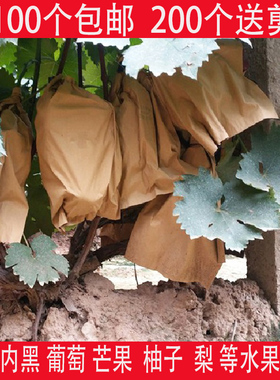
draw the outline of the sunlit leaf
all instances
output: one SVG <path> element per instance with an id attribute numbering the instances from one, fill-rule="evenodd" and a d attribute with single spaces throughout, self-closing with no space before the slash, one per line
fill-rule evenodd
<path id="1" fill-rule="evenodd" d="M 164 72 L 170 75 L 174 74 L 176 67 L 181 67 L 183 74 L 192 78 L 196 79 L 198 68 L 202 65 L 203 61 L 208 61 L 208 55 L 214 50 L 219 49 L 219 47 L 215 40 L 210 38 L 198 38 L 194 39 L 190 38 L 161 38 L 157 39 L 153 38 L 143 38 L 143 43 L 139 45 L 129 47 L 124 53 L 124 61 L 123 63 L 126 67 L 127 74 L 136 77 L 139 70 L 148 65 L 150 71 L 156 76 L 157 76 Z"/>

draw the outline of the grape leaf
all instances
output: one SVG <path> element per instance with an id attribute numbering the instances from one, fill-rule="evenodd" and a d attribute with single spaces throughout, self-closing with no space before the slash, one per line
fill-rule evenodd
<path id="1" fill-rule="evenodd" d="M 268 193 L 258 190 L 246 185 L 241 180 L 235 179 L 230 182 L 224 184 L 224 195 L 225 199 L 220 209 L 227 211 L 239 221 L 246 224 L 253 226 L 263 231 L 267 231 L 280 228 L 280 220 L 279 205 L 275 200 L 273 194 Z"/>
<path id="2" fill-rule="evenodd" d="M 210 38 L 162 38 L 158 39 L 154 38 L 143 38 L 142 44 L 129 47 L 124 53 L 124 59 L 123 63 L 126 67 L 126 73 L 137 78 L 138 71 L 147 65 L 156 77 L 157 76 L 164 72 L 170 75 L 174 74 L 176 67 L 181 67 L 183 74 L 192 78 L 196 79 L 198 68 L 202 65 L 203 61 L 208 61 L 208 55 L 214 50 L 219 49 L 219 47 L 215 40 Z"/>
<path id="3" fill-rule="evenodd" d="M 95 94 L 99 92 L 100 93 L 102 93 L 102 82 L 100 74 L 101 70 L 100 69 L 100 65 L 96 65 L 87 55 L 88 58 L 86 63 L 85 70 L 83 70 L 84 88 L 85 88 L 90 92 Z"/>
<path id="4" fill-rule="evenodd" d="M 36 53 L 36 46 L 37 42 L 35 38 L 20 38 L 18 41 L 18 46 L 16 54 L 16 62 L 15 62 L 19 76 L 24 72 L 24 78 L 29 79 L 33 79 L 34 73 L 34 65 Z M 59 62 L 55 61 L 54 55 L 57 50 L 58 45 L 55 39 L 51 38 L 42 38 L 41 56 L 40 75 L 38 87 L 42 87 L 48 83 L 48 78 L 55 75 L 59 64 Z"/>
<path id="5" fill-rule="evenodd" d="M 211 240 L 218 238 L 225 242 L 226 248 L 231 250 L 240 251 L 245 248 L 249 241 L 262 237 L 260 229 L 265 231 L 280 228 L 279 206 L 270 194 L 258 190 L 244 184 L 236 179 L 223 185 L 222 181 L 218 178 L 214 178 L 207 169 L 199 168 L 199 176 L 189 175 L 184 175 L 182 181 L 175 182 L 175 188 L 174 195 L 183 197 L 181 200 L 177 201 L 174 209 L 173 214 L 178 217 L 177 221 L 191 238 L 197 238 L 203 236 Z"/>
<path id="6" fill-rule="evenodd" d="M 12 74 L 9 74 L 7 70 L 6 69 L 2 67 L 0 70 L 0 100 L 2 100 L 10 96 L 15 85 L 15 80 Z"/>
<path id="7" fill-rule="evenodd" d="M 53 252 L 57 247 L 56 245 L 49 237 L 42 234 L 34 238 L 31 242 L 29 247 L 19 243 L 12 243 L 7 250 L 6 262 L 5 264 L 6 268 L 12 267 L 14 274 L 19 276 L 19 279 L 32 288 L 37 280 L 41 286 L 49 282 L 57 282 L 59 279 L 59 272 L 67 276 L 69 269 L 69 264 L 66 258 Z"/>
<path id="8" fill-rule="evenodd" d="M 49 198 L 45 189 L 42 184 L 41 176 L 38 157 L 39 156 L 35 155 L 32 160 L 32 164 L 30 173 L 26 182 L 26 186 L 25 190 L 28 202 L 29 208 L 24 231 L 25 236 L 29 237 L 39 231 L 49 236 L 51 236 L 54 231 L 54 227 L 52 223 L 51 216 Z"/>
<path id="9" fill-rule="evenodd" d="M 61 40 L 52 38 L 42 38 L 41 55 L 40 73 L 38 87 L 41 88 L 49 82 L 49 78 L 55 76 L 59 67 L 60 59 L 64 45 Z M 18 69 L 19 77 L 24 72 L 24 79 L 33 79 L 34 73 L 34 65 L 36 53 L 36 47 L 37 43 L 36 39 L 27 39 L 23 38 L 19 40 L 16 54 L 16 65 Z M 71 76 L 77 81 L 78 77 L 78 66 L 76 44 L 72 43 L 68 51 L 66 61 L 63 70 L 63 74 Z M 82 53 L 82 58 L 83 70 L 85 67 L 87 58 L 84 51 Z"/>
<path id="10" fill-rule="evenodd" d="M 132 46 L 139 45 L 143 42 L 141 38 L 130 38 L 130 46 Z"/>
<path id="11" fill-rule="evenodd" d="M 15 62 L 14 64 L 15 58 L 15 53 L 17 49 L 16 45 L 11 42 L 7 42 L 3 44 L 0 44 L 0 67 L 5 67 L 8 73 L 11 74 L 14 72 L 15 68 Z"/>
<path id="12" fill-rule="evenodd" d="M 55 38 L 55 40 L 57 44 L 57 50 L 55 51 L 54 56 L 55 61 L 57 61 L 59 58 L 61 53 L 61 49 L 63 45 L 64 41 L 64 39 L 62 38 Z"/>
<path id="13" fill-rule="evenodd" d="M 237 170 L 238 170 L 241 158 L 240 154 L 236 155 L 234 155 L 234 153 L 239 143 L 239 142 L 238 138 L 234 141 L 229 140 L 225 143 L 223 149 L 223 155 L 218 164 L 216 168 L 216 170 L 220 179 L 221 179 L 223 183 L 228 182 L 235 178 Z"/>
<path id="14" fill-rule="evenodd" d="M 85 82 L 85 87 L 90 91 L 102 97 L 104 96 L 102 86 L 100 66 L 100 60 L 99 53 L 97 45 L 93 45 L 91 42 L 86 42 L 84 47 L 87 58 L 86 70 L 83 71 L 83 75 Z M 120 55 L 120 51 L 116 47 L 109 46 L 104 48 L 104 54 L 106 71 L 109 81 L 113 82 L 119 67 L 118 58 Z M 91 87 L 86 86 L 97 86 L 97 88 Z M 92 90 L 89 89 L 92 88 Z"/>
<path id="15" fill-rule="evenodd" d="M 67 57 L 63 71 L 63 73 L 65 76 L 69 75 L 77 81 L 78 81 L 78 68 L 77 51 L 77 47 L 75 43 L 71 44 L 67 54 Z M 82 51 L 82 69 L 85 69 L 87 58 L 85 51 Z M 57 70 L 59 62 L 59 61 L 58 59 L 57 65 L 56 72 Z"/>
<path id="16" fill-rule="evenodd" d="M 237 172 L 236 177 L 243 181 L 246 184 L 267 192 L 271 189 L 273 190 L 277 202 L 280 203 L 280 153 L 279 149 L 280 145 L 280 126 L 274 123 L 271 127 L 270 133 L 265 132 L 261 124 L 255 128 L 251 135 L 251 139 L 252 147 L 250 152 L 242 154 L 242 159 L 239 164 L 240 168 Z"/>

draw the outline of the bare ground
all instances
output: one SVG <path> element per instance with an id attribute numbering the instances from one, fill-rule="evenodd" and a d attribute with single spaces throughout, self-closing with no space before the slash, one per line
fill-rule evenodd
<path id="1" fill-rule="evenodd" d="M 84 276 L 79 283 L 66 291 L 61 301 L 49 306 L 39 330 L 39 340 L 46 341 L 224 341 L 228 340 L 245 341 L 276 340 L 280 319 L 275 314 L 262 292 L 255 282 L 246 279 L 246 261 L 229 256 L 210 289 L 206 290 L 198 284 L 180 284 L 169 281 L 156 272 L 138 267 L 136 269 L 122 258 L 116 258 L 106 264 L 96 273 L 90 273 Z M 0 341 L 27 341 L 31 339 L 32 325 L 36 315 L 25 305 L 13 304 L 13 308 L 3 302 L 0 306 Z M 60 241 L 59 248 L 63 250 L 64 243 Z"/>

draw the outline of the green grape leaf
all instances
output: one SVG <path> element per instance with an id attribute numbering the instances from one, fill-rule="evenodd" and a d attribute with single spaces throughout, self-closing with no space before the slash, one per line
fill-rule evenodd
<path id="1" fill-rule="evenodd" d="M 92 62 L 96 65 L 98 65 L 100 62 L 99 54 L 97 46 L 95 45 L 91 42 L 85 42 L 84 45 L 84 49 L 89 57 L 91 58 Z M 78 39 L 77 41 L 79 41 Z"/>
<path id="2" fill-rule="evenodd" d="M 280 126 L 273 123 L 269 133 L 266 133 L 262 125 L 257 125 L 251 135 L 251 139 L 252 147 L 250 152 L 242 154 L 242 159 L 239 164 L 240 168 L 237 172 L 236 177 L 243 181 L 246 184 L 254 187 L 254 188 L 269 192 L 271 190 L 273 190 L 277 202 L 280 203 L 280 153 L 279 149 L 280 145 Z"/>
<path id="3" fill-rule="evenodd" d="M 102 92 L 102 82 L 100 74 L 100 65 L 97 65 L 88 57 L 85 68 L 85 70 L 83 70 L 84 88 L 88 91 L 95 94 L 99 92 L 99 93 Z"/>
<path id="4" fill-rule="evenodd" d="M 3 67 L 0 70 L 0 100 L 2 100 L 10 96 L 15 85 L 15 80 L 12 74 L 9 74 L 7 70 Z"/>
<path id="5" fill-rule="evenodd" d="M 246 185 L 241 180 L 235 179 L 230 182 L 224 184 L 224 195 L 225 199 L 220 209 L 229 213 L 239 221 L 248 225 L 253 226 L 263 231 L 267 231 L 280 228 L 280 220 L 279 205 L 275 200 L 273 194 L 268 193 L 258 190 Z"/>
<path id="6" fill-rule="evenodd" d="M 40 88 L 44 86 L 49 82 L 49 78 L 56 75 L 59 65 L 59 61 L 64 45 L 61 40 L 52 38 L 42 38 L 40 73 L 38 87 Z M 16 66 L 17 66 L 19 75 L 23 74 L 23 78 L 28 79 L 33 79 L 34 73 L 34 58 L 36 55 L 36 39 L 27 39 L 23 38 L 18 41 L 17 50 L 15 54 L 16 58 Z M 64 66 L 63 73 L 64 75 L 68 75 L 72 77 L 76 80 L 78 79 L 78 67 L 76 46 L 73 42 L 68 50 L 67 59 Z M 83 68 L 85 68 L 87 58 L 83 51 Z"/>
<path id="7" fill-rule="evenodd" d="M 175 187 L 174 196 L 182 197 L 182 199 L 177 201 L 173 212 L 174 216 L 178 216 L 177 221 L 191 238 L 196 238 L 204 236 L 210 240 L 217 238 L 225 242 L 226 248 L 231 250 L 240 251 L 244 249 L 250 240 L 258 239 L 262 239 L 261 230 L 266 231 L 280 228 L 279 206 L 270 194 L 252 188 L 237 180 L 236 179 L 224 185 L 219 178 L 214 178 L 208 170 L 200 168 L 198 176 L 190 175 L 184 175 L 182 181 L 175 182 Z"/>
<path id="8" fill-rule="evenodd" d="M 95 45 L 91 42 L 85 42 L 84 48 L 87 59 L 85 70 L 83 70 L 84 84 L 86 89 L 91 92 L 102 97 L 104 96 L 103 92 L 103 88 L 101 78 L 100 59 L 97 45 Z M 120 51 L 114 46 L 104 46 L 104 54 L 106 71 L 109 81 L 109 82 L 113 82 L 119 67 L 118 59 L 120 55 Z"/>
<path id="9" fill-rule="evenodd" d="M 220 179 L 221 179 L 223 183 L 228 182 L 235 178 L 237 171 L 239 167 L 239 163 L 241 159 L 241 155 L 234 155 L 234 153 L 239 143 L 239 142 L 238 138 L 234 141 L 230 140 L 226 142 L 224 147 L 223 150 L 223 155 L 218 164 L 216 168 L 216 170 Z"/>
<path id="10" fill-rule="evenodd" d="M 29 237 L 33 235 L 39 231 L 49 236 L 51 236 L 54 231 L 54 227 L 51 220 L 51 216 L 49 198 L 46 191 L 43 186 L 42 183 L 38 157 L 36 154 L 33 158 L 32 163 L 31 170 L 27 180 L 25 190 L 27 197 L 29 208 L 24 232 L 25 236 Z"/>
<path id="11" fill-rule="evenodd" d="M 77 52 L 77 48 L 76 44 L 73 43 L 71 44 L 67 54 L 67 59 L 63 70 L 63 74 L 66 76 L 68 75 L 75 79 L 75 81 L 78 81 L 78 67 Z M 85 69 L 86 65 L 87 57 L 86 53 L 83 49 L 82 54 L 82 69 Z M 58 65 L 59 63 L 59 59 L 57 63 Z M 56 72 L 58 67 L 57 65 Z"/>
<path id="12" fill-rule="evenodd" d="M 24 79 L 33 79 L 34 73 L 34 61 L 36 54 L 36 46 L 37 42 L 35 38 L 19 38 L 18 43 L 17 52 L 15 53 L 16 57 L 16 62 L 15 62 L 19 76 L 23 75 Z M 38 84 L 39 88 L 47 84 L 48 82 L 48 78 L 54 76 L 56 73 L 59 63 L 55 60 L 54 55 L 58 48 L 58 45 L 55 39 L 51 38 L 42 38 L 41 56 L 40 75 Z"/>
<path id="13" fill-rule="evenodd" d="M 64 42 L 64 39 L 62 38 L 55 38 L 56 44 L 57 42 L 57 47 L 58 47 L 54 54 L 54 58 L 56 62 L 59 58 L 61 53 L 61 49 Z"/>
<path id="14" fill-rule="evenodd" d="M 175 68 L 181 67 L 183 74 L 192 78 L 196 79 L 198 68 L 202 65 L 203 61 L 208 61 L 208 55 L 214 50 L 220 49 L 214 38 L 209 38 L 157 38 L 142 38 L 143 42 L 139 45 L 130 46 L 127 50 L 124 51 L 124 59 L 123 63 L 126 67 L 126 73 L 137 78 L 138 71 L 147 65 L 150 71 L 156 76 L 157 76 L 164 72 L 170 75 L 175 74 Z"/>
<path id="15" fill-rule="evenodd" d="M 141 38 L 130 38 L 130 46 L 132 46 L 139 45 L 143 42 Z"/>
<path id="16" fill-rule="evenodd" d="M 6 268 L 12 267 L 14 274 L 19 276 L 19 279 L 32 288 L 37 280 L 41 286 L 47 283 L 52 282 L 56 283 L 59 279 L 59 274 L 61 273 L 67 276 L 69 271 L 69 264 L 66 258 L 53 252 L 57 247 L 55 243 L 47 236 L 41 234 L 32 240 L 29 247 L 19 243 L 12 243 L 7 250 L 6 262 L 5 264 Z"/>
<path id="17" fill-rule="evenodd" d="M 14 72 L 15 68 L 15 62 L 14 64 L 15 58 L 15 54 L 17 50 L 17 46 L 13 43 L 11 42 L 7 42 L 0 45 L 0 65 L 1 67 L 5 67 L 8 73 L 11 74 Z"/>

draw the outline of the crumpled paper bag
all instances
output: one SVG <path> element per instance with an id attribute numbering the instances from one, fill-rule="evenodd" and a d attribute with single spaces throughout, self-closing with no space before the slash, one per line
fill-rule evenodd
<path id="1" fill-rule="evenodd" d="M 21 94 L 20 89 L 16 87 L 13 91 L 11 97 L 0 102 L 0 107 L 1 127 L 4 145 L 7 155 L 0 158 L 0 242 L 7 243 L 20 242 L 23 234 L 28 210 L 28 205 L 24 190 L 25 183 L 30 171 L 31 165 L 31 154 L 32 140 L 31 125 L 27 115 L 23 109 L 21 103 Z"/>
<path id="2" fill-rule="evenodd" d="M 101 239 L 101 245 L 102 247 L 120 242 L 125 242 L 123 241 L 129 240 L 131 233 L 134 227 L 134 223 L 116 224 L 112 224 L 112 223 L 106 225 L 100 229 L 99 236 Z"/>
<path id="3" fill-rule="evenodd" d="M 205 238 L 190 239 L 190 238 L 176 221 L 177 217 L 173 216 L 173 211 L 176 201 L 181 199 L 170 194 L 160 196 L 148 203 L 140 213 L 130 236 L 125 256 L 129 260 L 136 264 L 159 272 L 164 276 L 174 281 L 185 282 L 199 282 L 208 289 L 211 284 L 225 259 L 224 244 L 218 239 L 211 241 Z M 189 150 L 185 154 L 184 159 L 189 162 L 193 169 L 189 174 L 198 174 L 198 167 L 203 166 L 209 169 L 215 176 L 214 167 L 214 163 L 205 150 L 192 138 Z"/>
<path id="4" fill-rule="evenodd" d="M 190 133 L 212 156 L 221 142 L 241 132 L 260 121 L 271 118 L 279 118 L 272 103 L 269 99 L 256 84 L 244 76 L 242 67 L 243 57 L 242 44 L 238 41 L 221 41 L 219 49 L 209 56 L 209 61 L 204 63 L 198 70 L 197 81 L 181 74 L 181 69 L 177 69 L 174 75 L 170 76 L 164 73 L 157 77 L 143 72 L 139 72 L 139 79 L 141 83 L 149 83 L 151 93 L 155 98 L 158 104 L 176 129 Z"/>
<path id="5" fill-rule="evenodd" d="M 119 186 L 122 168 L 119 138 L 113 106 L 108 102 L 77 86 L 72 78 L 68 77 L 57 76 L 49 84 L 37 104 L 37 114 L 35 120 L 35 124 L 37 135 L 37 148 L 43 184 L 50 198 L 51 214 L 54 227 L 61 228 L 66 225 L 81 223 L 84 219 L 91 220 L 97 215 L 111 219 L 116 219 L 120 218 L 119 197 Z"/>
<path id="6" fill-rule="evenodd" d="M 125 209 L 135 205 L 142 204 L 155 198 L 157 195 L 169 193 L 173 191 L 173 181 L 180 178 L 180 175 L 185 172 L 184 163 L 179 162 L 180 147 L 178 141 L 176 147 L 177 153 L 172 153 L 178 162 L 175 168 L 171 167 L 169 162 L 162 164 L 161 153 L 159 150 L 168 149 L 168 144 L 172 143 L 156 129 L 153 106 L 149 93 L 137 80 L 122 73 L 117 74 L 110 93 L 110 99 L 115 108 L 117 125 L 118 125 L 120 136 L 120 143 L 122 155 L 122 176 L 120 188 L 120 208 Z"/>

